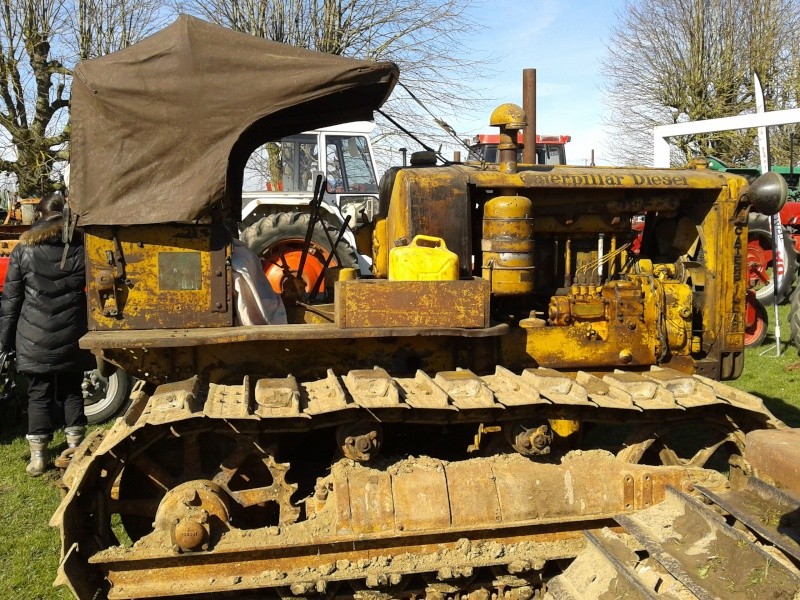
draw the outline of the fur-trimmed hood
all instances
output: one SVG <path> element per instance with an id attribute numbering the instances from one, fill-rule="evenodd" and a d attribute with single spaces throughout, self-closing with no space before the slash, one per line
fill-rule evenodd
<path id="1" fill-rule="evenodd" d="M 68 245 L 63 244 L 61 236 L 62 216 L 58 214 L 35 222 L 29 230 L 20 236 L 20 241 L 11 252 L 0 304 L 0 347 L 16 348 L 18 372 L 33 374 L 56 373 L 85 370 L 84 356 L 79 347 L 79 339 L 87 332 L 86 288 L 84 250 L 80 234 Z"/>
<path id="2" fill-rule="evenodd" d="M 63 217 L 56 217 L 54 218 L 37 221 L 28 231 L 22 233 L 19 239 L 19 243 L 25 245 L 36 245 L 55 242 L 60 242 L 62 237 L 63 221 Z"/>

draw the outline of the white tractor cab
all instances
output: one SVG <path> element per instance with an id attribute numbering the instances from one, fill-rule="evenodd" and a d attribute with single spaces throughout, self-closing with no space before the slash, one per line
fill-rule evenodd
<path id="1" fill-rule="evenodd" d="M 363 274 L 370 274 L 371 262 L 365 245 L 371 243 L 369 239 L 362 240 L 359 252 L 358 231 L 378 213 L 378 188 L 373 151 L 369 136 L 374 128 L 373 122 L 359 121 L 297 134 L 261 146 L 252 154 L 245 170 L 242 197 L 241 239 L 261 257 L 265 272 L 273 288 L 279 293 L 286 274 L 297 271 L 303 260 L 303 275 L 308 291 L 312 289 L 328 263 L 328 267 L 355 267 Z M 319 174 L 324 178 L 324 193 L 306 257 L 302 258 L 305 238 L 308 232 L 316 179 Z M 324 293 L 324 283 L 320 283 L 318 290 Z"/>

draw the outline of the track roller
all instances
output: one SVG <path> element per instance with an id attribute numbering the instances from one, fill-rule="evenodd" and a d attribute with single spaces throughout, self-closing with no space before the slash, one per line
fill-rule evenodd
<path id="1" fill-rule="evenodd" d="M 365 463 L 376 457 L 379 452 L 383 438 L 383 431 L 379 423 L 357 422 L 344 424 L 338 427 L 336 433 L 337 444 L 344 456 L 356 462 Z"/>

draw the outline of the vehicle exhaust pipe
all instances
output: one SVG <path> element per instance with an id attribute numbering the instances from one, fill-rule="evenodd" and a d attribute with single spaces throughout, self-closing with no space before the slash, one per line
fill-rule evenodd
<path id="1" fill-rule="evenodd" d="M 523 110 L 526 117 L 527 125 L 523 130 L 523 148 L 522 163 L 530 165 L 536 164 L 536 69 L 531 68 L 523 69 Z"/>

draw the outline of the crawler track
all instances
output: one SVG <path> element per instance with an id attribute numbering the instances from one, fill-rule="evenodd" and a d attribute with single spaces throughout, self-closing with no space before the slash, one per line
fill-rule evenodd
<path id="1" fill-rule="evenodd" d="M 665 500 L 668 487 L 686 491 L 697 488 L 724 497 L 730 485 L 719 473 L 703 468 L 721 449 L 740 453 L 746 430 L 780 426 L 757 398 L 701 377 L 655 368 L 648 372 L 566 376 L 546 368 L 514 373 L 499 367 L 494 374 L 480 377 L 466 370 L 395 378 L 381 369 L 353 371 L 319 380 L 269 379 L 203 387 L 195 378 L 159 387 L 151 398 L 139 392 L 128 415 L 107 432 L 98 432 L 83 444 L 63 478 L 68 491 L 51 523 L 61 528 L 63 555 L 58 581 L 70 586 L 78 598 L 213 597 L 266 597 L 420 597 L 529 598 L 587 546 L 584 529 L 621 531 L 622 517 L 648 510 Z M 566 452 L 558 442 L 541 443 L 540 427 L 555 419 L 577 420 L 596 431 L 623 429 L 621 441 L 600 451 L 588 437 L 585 449 Z M 686 452 L 672 440 L 698 424 L 709 437 Z"/>
<path id="2" fill-rule="evenodd" d="M 624 531 L 605 529 L 585 532 L 587 546 L 564 573 L 548 582 L 545 598 L 564 600 L 608 598 L 696 598 L 700 599 L 773 598 L 797 599 L 800 594 L 800 498 L 789 495 L 757 479 L 750 478 L 742 489 L 718 493 L 697 485 L 701 500 L 671 488 L 661 504 L 634 514 L 618 515 L 615 519 Z"/>

